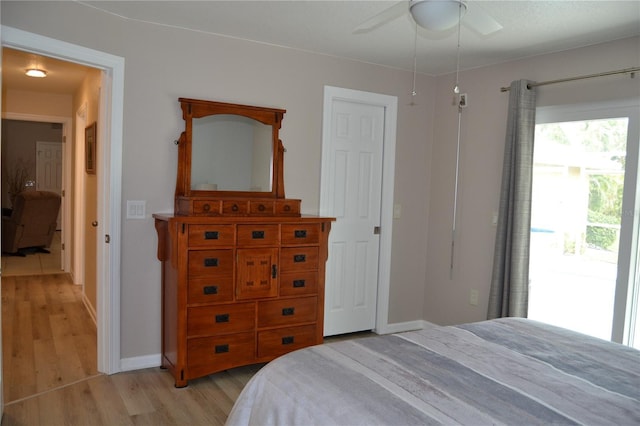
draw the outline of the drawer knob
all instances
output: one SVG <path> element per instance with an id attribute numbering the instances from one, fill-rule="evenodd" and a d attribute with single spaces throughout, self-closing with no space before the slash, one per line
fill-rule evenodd
<path id="1" fill-rule="evenodd" d="M 294 336 L 284 336 L 286 337 L 282 337 L 282 345 L 286 345 L 293 344 L 294 342 Z"/>
<path id="2" fill-rule="evenodd" d="M 259 204 L 258 207 L 258 211 L 262 212 L 265 211 L 266 208 L 264 204 Z"/>
<path id="3" fill-rule="evenodd" d="M 300 279 L 298 280 L 294 280 L 293 283 L 293 287 L 296 288 L 300 288 L 305 287 L 306 284 L 304 279 Z"/>
<path id="4" fill-rule="evenodd" d="M 218 258 L 205 258 L 204 261 L 204 266 L 207 267 L 217 267 L 219 262 L 218 263 Z"/>
<path id="5" fill-rule="evenodd" d="M 210 204 L 207 203 L 203 205 L 203 211 L 205 212 L 209 212 L 211 208 Z"/>
<path id="6" fill-rule="evenodd" d="M 217 231 L 205 231 L 204 235 L 204 239 L 207 240 L 217 240 L 219 237 L 219 232 Z"/>
<path id="7" fill-rule="evenodd" d="M 295 263 L 299 263 L 307 261 L 306 260 L 306 255 L 304 254 L 297 254 L 293 256 L 293 260 Z"/>
<path id="8" fill-rule="evenodd" d="M 307 236 L 307 230 L 295 230 L 294 233 L 295 238 L 306 238 Z"/>
<path id="9" fill-rule="evenodd" d="M 212 285 L 211 286 L 207 286 L 203 287 L 203 294 L 206 295 L 213 295 L 218 294 L 218 286 Z"/>
<path id="10" fill-rule="evenodd" d="M 295 309 L 294 307 L 288 307 L 282 309 L 282 315 L 285 316 L 289 316 L 294 315 Z"/>
<path id="11" fill-rule="evenodd" d="M 291 206 L 287 204 L 287 206 L 286 204 L 283 209 L 286 213 L 287 212 L 291 211 Z"/>
<path id="12" fill-rule="evenodd" d="M 228 344 L 225 344 L 221 345 L 216 345 L 215 348 L 215 353 L 217 354 L 224 353 L 228 353 L 229 351 L 229 346 Z"/>
<path id="13" fill-rule="evenodd" d="M 265 235 L 265 231 L 252 231 L 252 238 L 255 239 L 264 239 Z"/>
<path id="14" fill-rule="evenodd" d="M 233 212 L 237 212 L 239 210 L 239 206 L 236 204 L 234 204 L 231 208 L 231 209 Z"/>
<path id="15" fill-rule="evenodd" d="M 230 318 L 229 314 L 219 314 L 215 316 L 215 322 L 218 323 L 228 323 Z"/>

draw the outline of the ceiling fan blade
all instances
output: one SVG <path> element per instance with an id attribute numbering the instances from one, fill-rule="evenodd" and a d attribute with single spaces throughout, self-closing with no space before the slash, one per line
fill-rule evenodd
<path id="1" fill-rule="evenodd" d="M 481 35 L 488 35 L 496 32 L 502 29 L 504 27 L 474 2 L 467 2 L 467 12 L 461 23 Z"/>
<path id="2" fill-rule="evenodd" d="M 366 33 L 398 18 L 408 11 L 408 0 L 402 0 L 368 19 L 356 27 L 353 32 L 355 34 Z"/>

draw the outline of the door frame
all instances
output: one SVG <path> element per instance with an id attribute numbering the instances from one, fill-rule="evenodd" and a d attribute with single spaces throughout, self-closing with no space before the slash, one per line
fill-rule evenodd
<path id="1" fill-rule="evenodd" d="M 394 194 L 395 168 L 396 135 L 398 99 L 394 96 L 337 87 L 325 85 L 324 90 L 322 152 L 320 206 L 320 214 L 324 216 L 330 215 L 328 209 L 330 197 L 329 178 L 329 164 L 331 160 L 328 150 L 324 149 L 329 143 L 332 122 L 331 115 L 331 107 L 334 100 L 384 107 L 384 125 L 382 171 L 382 189 L 380 219 L 380 225 L 381 229 L 379 243 L 378 273 L 375 330 L 379 335 L 394 332 L 388 323 L 392 242 L 393 214 Z"/>
<path id="2" fill-rule="evenodd" d="M 99 169 L 104 172 L 98 174 L 98 221 L 100 225 L 98 231 L 109 237 L 111 243 L 97 245 L 97 370 L 111 375 L 120 371 L 120 269 L 121 201 L 124 83 L 124 58 L 107 53 L 6 26 L 0 26 L 1 42 L 2 46 L 43 55 L 100 69 L 102 73 L 99 119 L 104 125 L 98 127 L 98 139 L 105 142 L 98 146 Z"/>
<path id="3" fill-rule="evenodd" d="M 637 259 L 640 259 L 640 239 L 639 235 L 640 223 L 637 218 L 640 205 L 640 169 L 638 164 L 640 156 L 640 144 L 637 137 L 640 133 L 640 120 L 634 120 L 630 117 L 637 117 L 640 110 L 640 98 L 629 98 L 624 100 L 610 101 L 595 101 L 591 103 L 536 107 L 536 125 L 551 122 L 592 120 L 623 117 L 629 117 L 623 200 L 621 219 L 621 229 L 618 253 L 618 262 L 614 301 L 611 336 L 613 342 L 630 345 L 635 325 L 635 317 L 640 291 L 638 278 L 635 273 L 638 269 Z"/>

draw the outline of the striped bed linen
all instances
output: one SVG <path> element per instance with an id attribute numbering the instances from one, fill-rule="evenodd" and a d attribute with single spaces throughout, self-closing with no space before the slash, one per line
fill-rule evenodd
<path id="1" fill-rule="evenodd" d="M 343 341 L 306 348 L 283 356 L 269 363 L 251 379 L 237 400 L 227 421 L 227 425 L 473 425 L 640 425 L 640 352 L 631 348 L 526 319 L 504 318 L 456 326 L 434 327 L 417 331 Z"/>

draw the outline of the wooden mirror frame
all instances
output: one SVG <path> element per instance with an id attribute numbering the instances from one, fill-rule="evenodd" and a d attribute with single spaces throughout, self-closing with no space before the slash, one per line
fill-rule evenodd
<path id="1" fill-rule="evenodd" d="M 284 150 L 282 142 L 279 138 L 279 131 L 284 114 L 287 110 L 208 101 L 183 98 L 179 98 L 185 124 L 185 130 L 181 135 L 179 140 L 178 161 L 178 169 L 175 196 L 180 197 L 205 197 L 230 198 L 238 197 L 249 198 L 284 198 L 283 154 Z M 258 192 L 246 191 L 200 190 L 191 189 L 191 178 L 192 140 L 193 118 L 200 118 L 218 114 L 237 115 L 253 119 L 272 127 L 272 174 L 271 191 Z"/>

